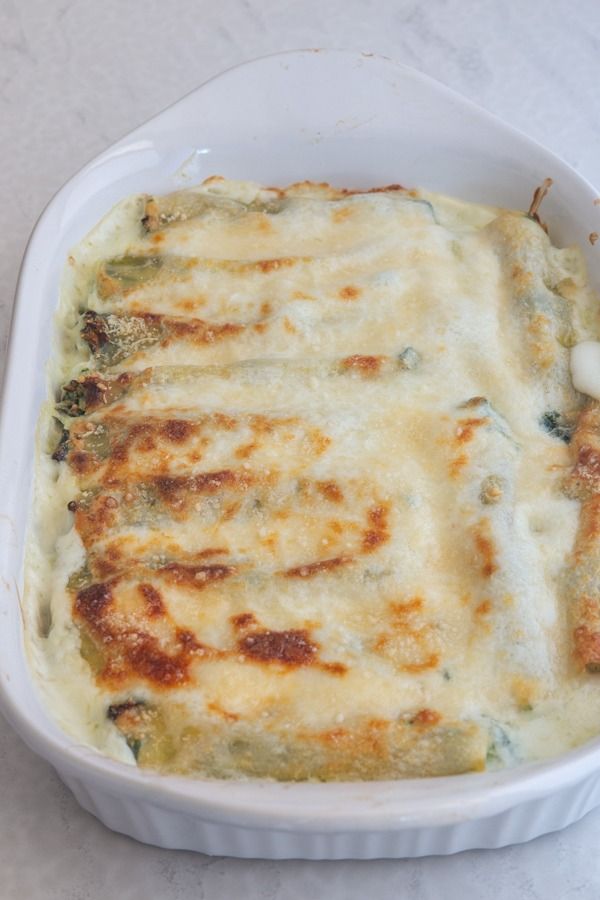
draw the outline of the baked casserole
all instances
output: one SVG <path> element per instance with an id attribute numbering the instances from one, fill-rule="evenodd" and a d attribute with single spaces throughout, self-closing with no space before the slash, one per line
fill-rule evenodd
<path id="1" fill-rule="evenodd" d="M 30 637 L 30 653 L 55 717 L 67 731 L 110 755 L 158 770 L 217 778 L 271 778 L 281 780 L 380 780 L 463 773 L 555 755 L 599 733 L 600 698 L 592 672 L 600 667 L 600 606 L 597 546 L 600 532 L 600 405 L 574 389 L 569 367 L 571 347 L 600 335 L 597 297 L 590 291 L 580 250 L 554 248 L 536 214 L 501 210 L 395 185 L 358 192 L 305 181 L 280 190 L 216 177 L 165 197 L 135 196 L 120 203 L 74 251 L 64 277 L 51 379 L 55 393 L 40 417 L 34 525 L 29 539 L 27 589 L 40 608 L 40 634 Z"/>

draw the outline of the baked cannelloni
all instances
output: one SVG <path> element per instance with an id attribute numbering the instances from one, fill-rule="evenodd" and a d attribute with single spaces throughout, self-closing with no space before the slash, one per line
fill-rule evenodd
<path id="1" fill-rule="evenodd" d="M 351 192 L 305 181 L 282 190 L 212 177 L 198 187 L 162 197 L 137 196 L 121 202 L 72 253 L 64 279 L 51 377 L 54 394 L 42 413 L 26 591 L 38 618 L 30 636 L 30 654 L 53 713 L 68 732 L 115 757 L 170 772 L 221 778 L 364 780 L 455 774 L 540 758 L 583 742 L 600 730 L 600 689 L 592 672 L 600 668 L 600 405 L 574 389 L 569 370 L 570 347 L 600 335 L 599 308 L 578 249 L 557 250 L 536 217 L 394 186 Z"/>

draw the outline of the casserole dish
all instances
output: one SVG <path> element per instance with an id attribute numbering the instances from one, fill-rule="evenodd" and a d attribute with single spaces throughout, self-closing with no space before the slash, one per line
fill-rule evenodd
<path id="1" fill-rule="evenodd" d="M 82 805 L 113 829 L 161 846 L 240 856 L 320 858 L 418 856 L 523 841 L 575 821 L 600 801 L 600 779 L 597 773 L 598 740 L 557 759 L 498 772 L 415 781 L 318 785 L 204 781 L 151 774 L 109 759 L 65 737 L 45 713 L 29 674 L 23 646 L 20 606 L 23 546 L 29 505 L 35 420 L 45 389 L 44 371 L 60 275 L 70 249 L 118 199 L 137 192 L 167 192 L 215 173 L 281 184 L 305 177 L 358 187 L 398 180 L 485 203 L 523 208 L 534 186 L 548 175 L 557 185 L 544 210 L 556 244 L 576 242 L 584 247 L 597 219 L 593 189 L 552 155 L 425 77 L 384 59 L 351 52 L 299 51 L 266 58 L 225 73 L 140 128 L 91 163 L 61 190 L 42 216 L 29 245 L 21 273 L 5 383 L 0 436 L 1 538 L 3 589 L 0 607 L 5 624 L 0 635 L 0 679 L 3 711 L 31 747 L 51 762 Z M 598 266 L 592 252 L 588 261 L 592 283 L 598 282 Z"/>

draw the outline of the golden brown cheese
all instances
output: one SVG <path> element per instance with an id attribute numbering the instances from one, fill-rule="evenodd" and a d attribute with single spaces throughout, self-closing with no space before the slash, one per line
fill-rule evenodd
<path id="1" fill-rule="evenodd" d="M 307 182 L 282 190 L 212 178 L 194 190 L 124 202 L 74 254 L 61 315 L 63 355 L 57 366 L 61 384 L 53 414 L 58 423 L 43 472 L 56 486 L 38 508 L 44 554 L 42 601 L 51 609 L 42 654 L 71 730 L 115 752 L 121 734 L 140 765 L 214 777 L 271 777 L 283 779 L 376 779 L 448 774 L 519 761 L 587 739 L 590 723 L 565 730 L 562 718 L 568 691 L 587 700 L 579 661 L 590 670 L 600 666 L 600 611 L 595 578 L 598 415 L 571 386 L 567 351 L 572 342 L 597 333 L 597 313 L 575 250 L 557 251 L 537 222 L 519 213 L 478 207 L 393 186 L 368 192 L 343 191 Z M 69 672 L 79 672 L 78 688 L 64 686 Z M 563 490 L 572 452 L 576 465 Z"/>

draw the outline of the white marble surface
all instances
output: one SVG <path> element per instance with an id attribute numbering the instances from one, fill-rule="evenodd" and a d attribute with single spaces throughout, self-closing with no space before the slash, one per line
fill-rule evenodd
<path id="1" fill-rule="evenodd" d="M 268 52 L 307 46 L 347 47 L 379 52 L 424 70 L 521 128 L 565 158 L 593 182 L 600 186 L 600 3 L 595 0 L 371 0 L 30 0 L 0 0 L 0 285 L 0 339 L 4 347 L 20 256 L 38 213 L 57 188 L 88 159 L 143 120 L 224 68 Z M 79 808 L 45 763 L 35 758 L 0 719 L 0 900 L 138 900 L 310 898 L 443 898 L 583 900 L 600 896 L 600 810 L 566 831 L 520 847 L 412 861 L 310 863 L 216 859 L 146 847 L 108 831 Z"/>

